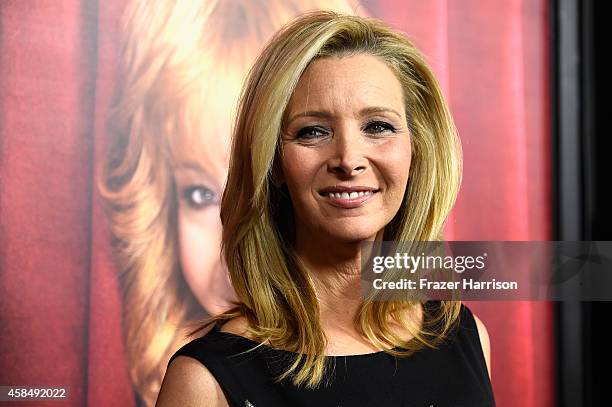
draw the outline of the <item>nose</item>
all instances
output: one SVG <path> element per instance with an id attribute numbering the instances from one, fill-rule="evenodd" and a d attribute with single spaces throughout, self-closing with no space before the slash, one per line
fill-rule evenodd
<path id="1" fill-rule="evenodd" d="M 333 149 L 331 157 L 328 162 L 328 170 L 340 176 L 350 177 L 358 175 L 366 171 L 369 164 L 365 154 L 365 146 L 359 130 L 350 126 L 344 126 L 335 132 L 333 140 Z"/>

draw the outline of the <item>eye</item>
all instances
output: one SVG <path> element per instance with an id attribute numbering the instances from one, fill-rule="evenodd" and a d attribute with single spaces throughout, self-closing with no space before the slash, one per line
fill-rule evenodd
<path id="1" fill-rule="evenodd" d="M 213 205 L 218 203 L 218 199 L 216 194 L 211 190 L 202 185 L 193 185 L 183 189 L 182 197 L 190 207 L 197 210 L 206 208 L 208 206 Z"/>
<path id="2" fill-rule="evenodd" d="M 382 133 L 389 132 L 396 133 L 396 128 L 392 125 L 386 122 L 382 121 L 373 121 L 366 124 L 363 129 L 366 133 L 373 134 L 377 134 Z"/>
<path id="3" fill-rule="evenodd" d="M 325 129 L 321 127 L 317 126 L 309 126 L 304 128 L 303 128 L 297 132 L 296 138 L 306 140 L 313 139 L 327 135 L 329 132 Z"/>

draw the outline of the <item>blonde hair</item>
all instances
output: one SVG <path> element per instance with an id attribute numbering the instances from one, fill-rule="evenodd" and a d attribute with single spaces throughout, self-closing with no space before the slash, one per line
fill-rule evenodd
<path id="1" fill-rule="evenodd" d="M 279 188 L 276 179 L 279 163 L 280 146 L 279 137 L 287 104 L 303 72 L 316 58 L 337 57 L 364 53 L 380 58 L 394 71 L 403 87 L 413 150 L 410 178 L 402 204 L 394 219 L 384 228 L 384 240 L 403 241 L 441 240 L 443 226 L 456 198 L 461 179 L 461 147 L 452 118 L 437 81 L 423 56 L 403 34 L 374 19 L 320 11 L 305 14 L 279 31 L 261 54 L 251 71 L 242 93 L 234 132 L 228 179 L 221 202 L 221 217 L 223 225 L 222 251 L 228 266 L 231 280 L 241 304 L 232 310 L 208 320 L 192 334 L 214 322 L 245 316 L 249 325 L 247 332 L 256 341 L 294 352 L 295 360 L 277 380 L 291 379 L 294 384 L 311 388 L 320 385 L 326 373 L 325 338 L 320 326 L 318 301 L 309 272 L 295 255 L 293 248 L 291 203 Z M 461 303 L 457 301 L 443 301 L 439 313 L 428 318 L 420 330 L 412 329 L 405 318 L 419 301 L 398 301 L 376 302 L 365 298 L 355 319 L 356 328 L 377 347 L 393 355 L 405 357 L 426 346 L 435 347 L 446 337 L 459 316 Z M 415 335 L 411 341 L 404 340 L 391 331 L 391 320 L 401 324 Z M 395 351 L 393 347 L 402 347 L 407 351 Z"/>
<path id="2" fill-rule="evenodd" d="M 239 89 L 250 65 L 267 39 L 289 19 L 306 10 L 324 6 L 351 13 L 353 8 L 348 0 L 267 1 L 264 6 L 255 1 L 134 0 L 128 3 L 122 17 L 121 73 L 118 99 L 108 122 L 117 136 L 109 149 L 107 162 L 98 175 L 98 190 L 104 202 L 113 238 L 113 250 L 117 266 L 123 303 L 123 333 L 130 379 L 145 405 L 154 405 L 169 357 L 185 342 L 184 323 L 202 316 L 202 308 L 190 290 L 182 274 L 178 253 L 176 188 L 173 171 L 176 162 L 186 155 L 195 160 L 216 160 L 215 154 L 199 143 L 198 123 L 205 123 L 210 127 L 220 120 L 214 108 L 219 104 L 236 102 L 227 98 L 227 86 Z"/>

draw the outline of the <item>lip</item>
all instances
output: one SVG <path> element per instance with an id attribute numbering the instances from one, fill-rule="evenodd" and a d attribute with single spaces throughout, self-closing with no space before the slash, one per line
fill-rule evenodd
<path id="1" fill-rule="evenodd" d="M 347 193 L 362 191 L 379 191 L 375 188 L 364 186 L 352 186 L 337 185 L 333 186 L 326 187 L 318 191 L 321 194 L 325 194 L 331 192 L 349 192 Z"/>
<path id="2" fill-rule="evenodd" d="M 355 208 L 363 205 L 378 193 L 379 190 L 371 187 L 359 186 L 348 187 L 344 186 L 334 186 L 325 188 L 319 191 L 319 194 L 329 203 L 334 206 L 345 209 Z M 367 192 L 364 195 L 353 198 L 343 198 L 331 197 L 327 194 L 330 192 L 340 193 L 363 192 Z"/>

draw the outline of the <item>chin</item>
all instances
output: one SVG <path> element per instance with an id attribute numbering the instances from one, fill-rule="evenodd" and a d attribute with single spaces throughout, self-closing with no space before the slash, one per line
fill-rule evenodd
<path id="1" fill-rule="evenodd" d="M 338 230 L 328 231 L 331 237 L 340 241 L 349 242 L 358 242 L 370 239 L 376 234 L 379 229 L 371 228 L 348 228 L 344 230 Z"/>

